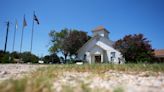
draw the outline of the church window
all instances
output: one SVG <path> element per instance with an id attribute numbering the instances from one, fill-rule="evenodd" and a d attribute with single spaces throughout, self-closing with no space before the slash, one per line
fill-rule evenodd
<path id="1" fill-rule="evenodd" d="M 115 58 L 115 52 L 111 52 L 111 57 L 114 58 Z"/>
<path id="2" fill-rule="evenodd" d="M 86 54 L 84 54 L 84 58 L 82 59 L 86 60 Z"/>

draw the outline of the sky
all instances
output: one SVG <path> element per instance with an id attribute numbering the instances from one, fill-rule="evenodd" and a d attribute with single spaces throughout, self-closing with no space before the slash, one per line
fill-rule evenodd
<path id="1" fill-rule="evenodd" d="M 24 35 L 23 40 L 22 51 L 30 51 L 31 32 L 32 28 L 33 12 L 34 10 L 40 22 L 39 26 L 35 23 L 34 27 L 34 31 L 33 48 L 32 53 L 38 56 L 43 56 L 49 54 L 48 49 L 50 46 L 50 38 L 47 34 L 52 30 L 60 31 L 60 30 L 65 28 L 82 30 L 88 33 L 88 35 L 92 36 L 92 30 L 98 26 L 103 26 L 110 31 L 109 39 L 116 41 L 124 37 L 125 35 L 142 33 L 147 39 L 151 41 L 150 43 L 154 49 L 164 49 L 164 0 L 1 0 L 0 3 L 0 50 L 4 49 L 5 40 L 6 32 L 6 21 L 10 21 L 11 24 L 9 28 L 9 34 L 7 47 L 7 51 L 12 51 L 12 48 L 14 32 L 15 20 L 19 21 L 18 22 L 18 29 L 16 33 L 15 51 L 19 52 L 20 46 L 20 41 L 24 14 L 27 22 L 27 25 L 24 30 Z"/>

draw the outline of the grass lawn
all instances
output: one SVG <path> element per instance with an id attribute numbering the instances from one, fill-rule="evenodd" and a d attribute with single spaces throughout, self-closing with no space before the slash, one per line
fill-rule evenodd
<path id="1" fill-rule="evenodd" d="M 59 76 L 66 74 L 64 73 L 74 72 L 79 74 L 82 73 L 92 73 L 93 76 L 94 74 L 97 76 L 104 77 L 104 73 L 110 70 L 117 71 L 115 72 L 119 71 L 127 73 L 131 73 L 136 74 L 141 72 L 145 72 L 150 71 L 144 76 L 154 75 L 158 74 L 160 71 L 160 73 L 164 73 L 164 64 L 123 64 L 119 65 L 115 64 L 94 64 L 88 65 L 90 64 L 79 65 L 71 64 L 68 64 L 64 65 L 48 65 L 47 67 L 43 67 L 36 70 L 37 71 L 31 72 L 27 77 L 27 75 L 22 78 L 18 79 L 10 79 L 2 81 L 1 80 L 0 87 L 0 92 L 54 92 L 54 81 L 56 81 L 61 77 Z M 73 90 L 73 88 L 73 87 L 68 86 L 70 85 L 63 85 L 62 88 L 62 92 L 78 92 L 76 91 L 85 92 L 102 92 L 102 90 L 105 92 L 107 91 L 104 89 L 97 89 L 93 90 L 89 88 L 87 83 L 84 83 L 80 81 L 80 84 L 77 89 L 77 87 L 74 88 L 78 90 Z M 123 91 L 120 86 L 112 91 L 117 92 L 121 92 Z M 63 78 L 65 78 L 64 76 Z"/>

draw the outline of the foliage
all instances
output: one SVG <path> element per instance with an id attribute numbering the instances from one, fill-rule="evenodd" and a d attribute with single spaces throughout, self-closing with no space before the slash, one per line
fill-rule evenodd
<path id="1" fill-rule="evenodd" d="M 15 51 L 11 53 L 10 52 L 11 62 L 12 63 L 18 63 L 20 60 L 20 56 L 21 54 Z"/>
<path id="2" fill-rule="evenodd" d="M 19 53 L 15 51 L 10 54 L 12 58 L 19 59 L 20 57 L 20 53 Z"/>
<path id="3" fill-rule="evenodd" d="M 10 53 L 8 52 L 4 53 L 1 49 L 0 52 L 0 63 L 13 63 L 21 61 L 20 60 L 21 58 L 23 62 L 21 63 L 25 63 L 29 62 L 33 63 L 37 63 L 39 59 L 36 55 L 32 54 L 29 52 L 24 52 L 20 54 L 21 53 L 15 52 L 17 51 Z M 18 61 L 15 61 L 16 58 Z"/>
<path id="4" fill-rule="evenodd" d="M 21 53 L 21 58 L 24 63 L 30 62 L 33 63 L 37 63 L 39 59 L 37 56 L 29 52 L 25 52 Z"/>
<path id="5" fill-rule="evenodd" d="M 70 56 L 75 55 L 77 54 L 77 50 L 81 48 L 79 47 L 82 47 L 84 43 L 85 44 L 90 38 L 91 37 L 87 36 L 86 32 L 75 30 L 70 30 L 70 32 L 68 36 L 69 37 L 66 37 L 65 41 L 64 39 L 65 46 L 68 46 L 66 47 L 68 51 Z"/>
<path id="6" fill-rule="evenodd" d="M 52 45 L 49 49 L 50 52 L 53 53 L 61 52 L 64 56 L 65 62 L 68 55 L 68 51 L 66 50 L 66 46 L 64 42 L 64 39 L 68 36 L 69 32 L 69 30 L 68 29 L 64 29 L 59 32 L 54 31 L 56 30 L 52 30 L 49 34 L 49 35 L 51 38 Z"/>
<path id="7" fill-rule="evenodd" d="M 9 63 L 10 61 L 10 56 L 9 52 L 5 52 L 5 54 L 1 49 L 0 52 L 0 63 Z"/>
<path id="8" fill-rule="evenodd" d="M 49 50 L 52 53 L 56 53 L 61 52 L 64 56 L 65 64 L 66 62 L 67 56 L 69 55 L 71 59 L 72 54 L 73 55 L 76 55 L 77 50 L 81 47 L 83 47 L 81 46 L 91 38 L 88 35 L 87 37 L 87 33 L 82 31 L 67 29 L 64 29 L 59 32 L 53 31 L 52 30 L 49 34 L 49 35 L 51 38 L 52 45 Z"/>
<path id="9" fill-rule="evenodd" d="M 60 63 L 60 61 L 59 57 L 55 54 L 50 54 L 52 55 L 48 55 L 44 56 L 43 61 L 46 63 L 51 63 L 49 62 L 56 63 Z"/>
<path id="10" fill-rule="evenodd" d="M 136 34 L 132 35 L 127 35 L 122 39 L 119 40 L 115 42 L 114 47 L 120 51 L 123 55 L 124 56 L 126 61 L 128 61 L 132 63 L 141 62 L 148 62 L 152 61 L 154 56 L 153 51 L 154 51 L 151 46 L 150 41 L 145 38 L 143 34 Z"/>

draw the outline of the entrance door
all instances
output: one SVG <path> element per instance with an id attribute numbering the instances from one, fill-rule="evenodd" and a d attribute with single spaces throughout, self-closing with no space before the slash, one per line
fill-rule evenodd
<path id="1" fill-rule="evenodd" d="M 101 63 L 101 56 L 99 55 L 97 56 L 95 56 L 95 63 Z"/>

